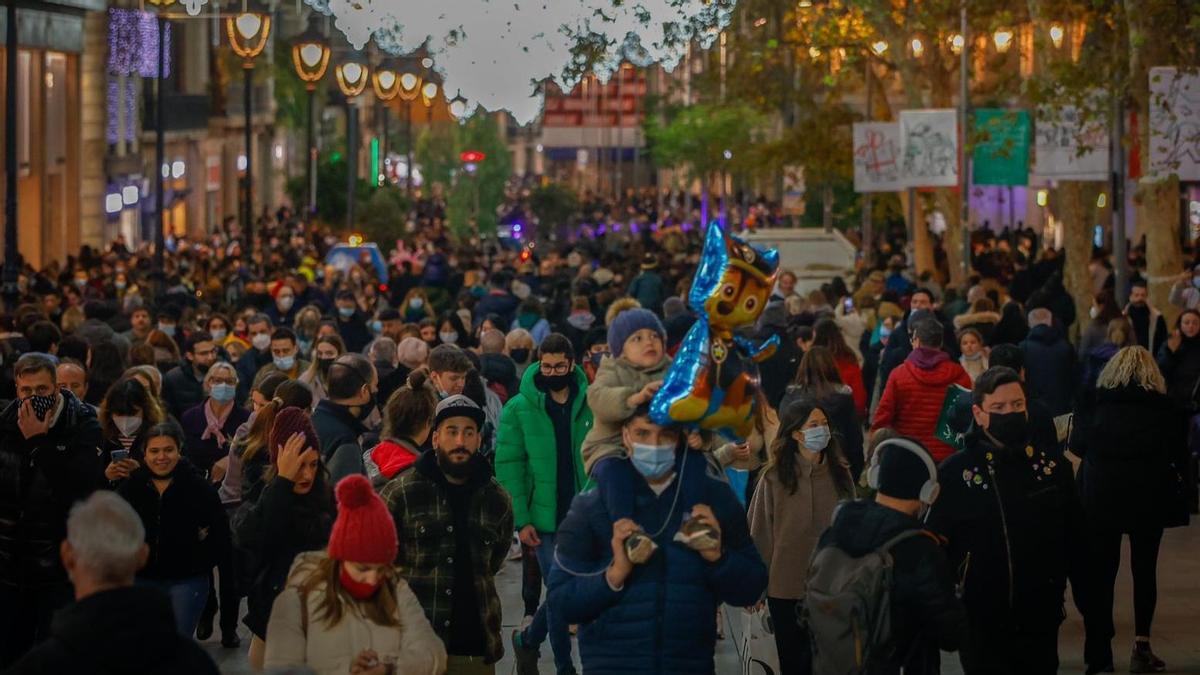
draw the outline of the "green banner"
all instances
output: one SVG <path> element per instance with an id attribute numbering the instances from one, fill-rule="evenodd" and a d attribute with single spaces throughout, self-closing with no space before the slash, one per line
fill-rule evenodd
<path id="1" fill-rule="evenodd" d="M 1028 184 L 1029 168 L 1029 148 L 1031 133 L 1031 124 L 1029 112 L 1025 110 L 1012 110 L 986 108 L 974 110 L 975 129 L 972 182 L 977 185 L 992 185 L 1023 186 Z"/>

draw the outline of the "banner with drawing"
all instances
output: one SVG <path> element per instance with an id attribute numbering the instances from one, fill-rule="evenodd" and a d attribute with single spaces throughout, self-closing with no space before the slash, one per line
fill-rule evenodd
<path id="1" fill-rule="evenodd" d="M 901 178 L 899 124 L 895 122 L 868 122 L 853 124 L 854 170 L 854 183 L 855 191 L 860 193 L 873 192 L 891 192 L 898 191 L 906 187 Z"/>
<path id="2" fill-rule="evenodd" d="M 1043 180 L 1106 181 L 1109 177 L 1109 133 L 1104 120 L 1099 114 L 1071 105 L 1058 106 L 1043 106 L 1038 109 L 1034 134 L 1035 152 L 1033 174 Z M 1106 94 L 1098 91 L 1096 95 L 1098 103 Z"/>
<path id="3" fill-rule="evenodd" d="M 899 119 L 902 163 L 901 167 L 902 179 L 907 187 L 952 187 L 958 185 L 958 158 L 957 111 L 953 109 L 933 109 L 929 110 L 911 110 L 901 111 Z"/>
<path id="4" fill-rule="evenodd" d="M 1181 181 L 1200 181 L 1200 74 L 1180 72 L 1175 67 L 1156 67 L 1150 69 L 1150 160 L 1149 173 L 1153 175 L 1177 174 Z"/>

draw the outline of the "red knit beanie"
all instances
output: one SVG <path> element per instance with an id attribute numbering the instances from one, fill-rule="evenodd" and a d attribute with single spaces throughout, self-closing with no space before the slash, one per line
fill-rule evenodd
<path id="1" fill-rule="evenodd" d="M 276 466 L 279 452 L 293 434 L 302 433 L 305 437 L 305 450 L 310 447 L 320 453 L 321 449 L 319 438 L 312 424 L 308 412 L 294 406 L 285 408 L 276 415 L 270 434 L 268 451 L 272 466 Z"/>
<path id="2" fill-rule="evenodd" d="M 328 548 L 328 556 L 337 561 L 371 564 L 392 564 L 398 555 L 398 539 L 393 519 L 382 499 L 375 493 L 368 479 L 360 474 L 353 474 L 340 481 L 335 488 L 338 514 L 331 532 Z"/>

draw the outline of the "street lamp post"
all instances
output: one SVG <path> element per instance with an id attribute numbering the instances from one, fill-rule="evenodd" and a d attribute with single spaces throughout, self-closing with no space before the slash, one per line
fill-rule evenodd
<path id="1" fill-rule="evenodd" d="M 315 111 L 316 99 L 315 92 L 318 84 L 326 72 L 331 54 L 330 46 L 324 36 L 313 24 L 294 41 L 292 51 L 293 63 L 298 76 L 305 84 L 308 96 L 307 141 L 308 158 L 306 163 L 307 209 L 310 218 L 316 211 L 316 174 L 317 152 L 315 141 Z"/>
<path id="2" fill-rule="evenodd" d="M 243 59 L 244 86 L 244 139 L 246 160 L 244 205 L 246 246 L 248 254 L 252 254 L 254 247 L 253 218 L 252 92 L 254 60 L 265 48 L 270 34 L 271 20 L 269 15 L 251 11 L 245 11 L 227 18 L 226 27 L 231 46 L 236 55 Z"/>
<path id="3" fill-rule="evenodd" d="M 382 166 L 375 168 L 376 173 L 382 173 L 386 167 L 388 144 L 388 138 L 389 116 L 388 111 L 390 102 L 400 94 L 400 79 L 391 60 L 385 60 L 376 69 L 372 76 L 372 82 L 375 94 L 382 106 L 383 136 L 381 158 Z"/>
<path id="4" fill-rule="evenodd" d="M 16 55 L 18 47 L 17 16 L 16 2 L 10 0 L 6 5 L 6 55 L 5 62 L 6 74 L 5 117 L 5 237 L 3 279 L 3 295 L 9 311 L 14 310 L 19 299 L 19 292 L 17 200 L 17 177 L 18 173 L 17 150 L 17 93 L 15 84 L 18 76 Z"/>
<path id="5" fill-rule="evenodd" d="M 154 251 L 155 268 L 161 272 L 164 268 L 165 240 L 165 178 L 163 169 L 165 162 L 164 106 L 165 50 L 165 40 L 167 21 L 164 12 L 175 0 L 149 0 L 159 11 L 157 18 L 157 59 L 155 103 L 155 165 L 154 169 L 155 189 L 155 217 Z"/>
<path id="6" fill-rule="evenodd" d="M 409 56 L 402 60 L 398 69 L 399 77 L 399 97 L 404 102 L 405 118 L 406 164 L 405 184 L 406 194 L 411 201 L 413 186 L 412 178 L 413 158 L 412 109 L 413 101 L 419 96 L 421 88 L 421 76 L 420 59 L 415 56 Z"/>
<path id="7" fill-rule="evenodd" d="M 356 52 L 347 56 L 346 60 L 339 64 L 335 70 L 336 79 L 340 90 L 346 98 L 347 110 L 347 160 L 348 164 L 347 229 L 354 229 L 354 215 L 357 172 L 358 142 L 357 138 L 358 110 L 354 100 L 364 91 L 369 79 L 369 69 L 363 56 Z"/>

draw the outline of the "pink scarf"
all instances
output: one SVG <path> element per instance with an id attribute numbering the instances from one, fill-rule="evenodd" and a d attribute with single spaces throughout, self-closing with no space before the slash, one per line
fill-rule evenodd
<path id="1" fill-rule="evenodd" d="M 213 410 L 213 401 L 210 399 L 204 406 L 205 417 L 207 426 L 201 437 L 203 441 L 215 436 L 220 446 L 226 445 L 226 438 L 223 433 L 222 429 L 227 419 L 233 408 L 232 405 L 226 408 L 225 412 L 218 417 Z"/>

